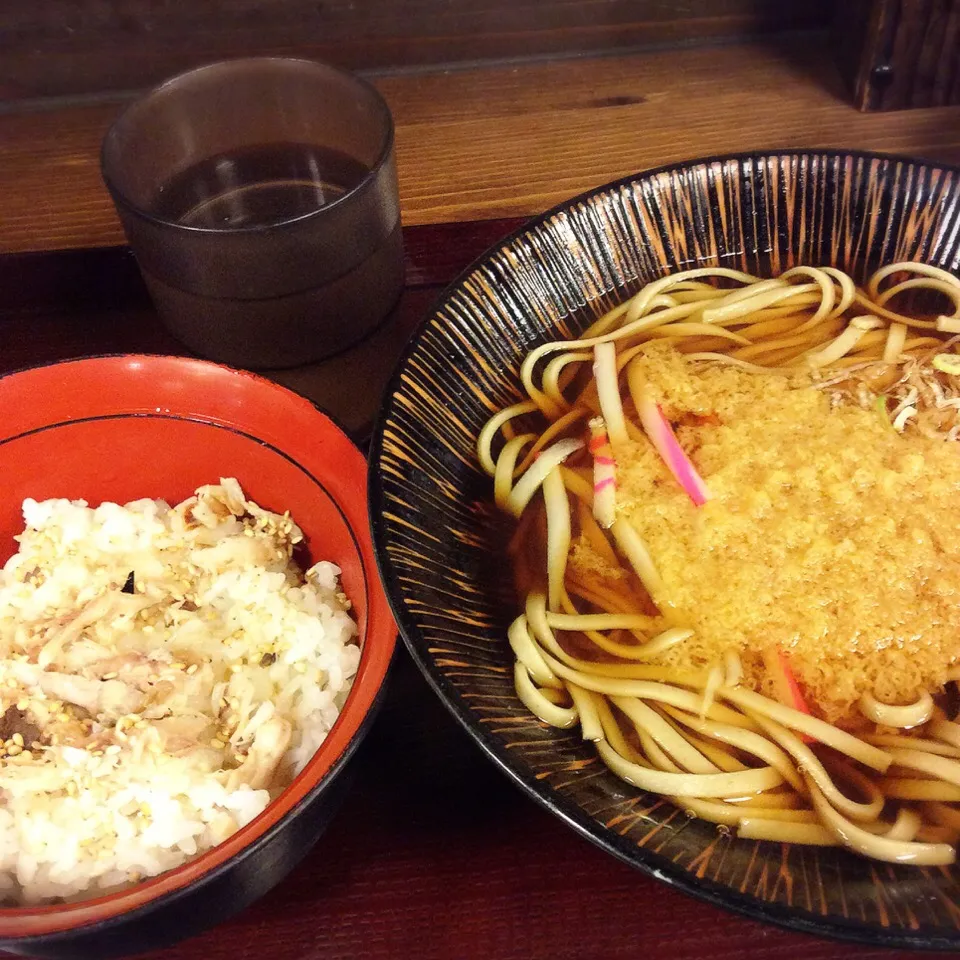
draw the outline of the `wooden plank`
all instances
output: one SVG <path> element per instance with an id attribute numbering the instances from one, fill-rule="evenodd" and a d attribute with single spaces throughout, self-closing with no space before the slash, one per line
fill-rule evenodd
<path id="1" fill-rule="evenodd" d="M 865 110 L 864 99 L 874 65 L 879 61 L 876 43 L 879 8 L 873 0 L 848 0 L 837 5 L 833 23 L 834 45 L 838 69 L 858 107 Z"/>
<path id="2" fill-rule="evenodd" d="M 819 39 L 805 43 L 756 42 L 615 56 L 389 76 L 376 80 L 395 113 L 403 215 L 406 225 L 531 215 L 589 188 L 645 168 L 696 156 L 782 147 L 846 147 L 912 154 L 944 162 L 960 162 L 960 107 L 929 108 L 881 116 L 857 112 L 849 103 L 826 43 Z M 98 106 L 0 116 L 0 253 L 106 246 L 122 243 L 122 234 L 98 172 L 99 141 L 117 106 Z"/>
<path id="3" fill-rule="evenodd" d="M 898 110 L 960 103 L 960 0 L 852 0 L 838 7 L 837 26 L 839 54 L 857 105 L 864 110 Z"/>
<path id="4" fill-rule="evenodd" d="M 460 3 L 443 0 L 196 0 L 186 3 L 135 0 L 35 0 L 30 4 L 0 3 L 0 100 L 139 88 L 190 67 L 221 58 L 254 55 L 296 55 L 325 59 L 354 68 L 390 67 L 507 57 L 621 49 L 625 47 L 825 26 L 828 21 L 829 0 L 706 0 L 678 4 L 670 0 L 475 0 Z"/>

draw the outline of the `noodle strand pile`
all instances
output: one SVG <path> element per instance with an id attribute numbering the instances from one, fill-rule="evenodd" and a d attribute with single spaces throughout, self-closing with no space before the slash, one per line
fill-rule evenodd
<path id="1" fill-rule="evenodd" d="M 896 263 L 875 271 L 861 288 L 840 269 L 800 266 L 769 280 L 717 266 L 689 270 L 654 281 L 594 323 L 577 341 L 546 343 L 531 352 L 520 369 L 526 399 L 495 414 L 477 440 L 479 461 L 493 480 L 495 503 L 518 520 L 512 553 L 523 609 L 508 629 L 517 695 L 534 716 L 557 728 L 576 727 L 615 775 L 643 790 L 666 796 L 689 814 L 734 829 L 741 837 L 813 845 L 840 845 L 877 860 L 924 865 L 952 864 L 960 831 L 960 724 L 953 722 L 940 688 L 920 690 L 913 702 L 886 703 L 864 688 L 850 717 L 831 720 L 798 681 L 783 650 L 725 651 L 717 659 L 680 667 L 669 659 L 697 636 L 687 611 L 676 604 L 652 550 L 618 497 L 618 463 L 632 444 L 653 449 L 691 510 L 708 510 L 715 490 L 652 392 L 641 361 L 654 343 L 666 344 L 693 365 L 733 367 L 753 375 L 781 376 L 829 395 L 831 404 L 876 408 L 893 432 L 953 442 L 960 434 L 960 280 L 943 270 L 919 263 Z M 577 539 L 615 575 L 601 581 L 580 575 L 570 556 Z M 960 636 L 955 661 L 949 661 L 947 683 L 960 678 Z M 761 663 L 765 682 L 757 684 L 754 662 Z"/>

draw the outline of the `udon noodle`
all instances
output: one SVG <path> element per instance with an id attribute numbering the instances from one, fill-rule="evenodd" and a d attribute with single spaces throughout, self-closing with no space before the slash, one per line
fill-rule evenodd
<path id="1" fill-rule="evenodd" d="M 527 355 L 520 374 L 527 398 L 492 415 L 478 439 L 478 453 L 500 507 L 518 520 L 511 551 L 522 610 L 508 629 L 517 695 L 546 725 L 578 729 L 617 777 L 750 839 L 846 847 L 877 860 L 924 865 L 952 864 L 960 831 L 960 723 L 955 722 L 960 674 L 960 521 L 954 522 L 960 490 L 960 336 L 960 279 L 920 263 L 896 263 L 875 271 L 861 288 L 838 268 L 798 266 L 770 280 L 717 266 L 683 271 L 648 284 L 573 340 L 544 344 Z"/>

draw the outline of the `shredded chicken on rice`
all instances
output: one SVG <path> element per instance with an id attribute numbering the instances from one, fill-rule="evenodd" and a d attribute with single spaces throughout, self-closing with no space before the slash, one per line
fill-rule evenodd
<path id="1" fill-rule="evenodd" d="M 0 574 L 0 895 L 16 903 L 90 896 L 168 869 L 221 841 L 258 814 L 309 760 L 338 716 L 359 660 L 355 627 L 333 563 L 321 562 L 302 573 L 292 557 L 304 535 L 291 517 L 266 511 L 246 498 L 237 480 L 223 479 L 173 508 L 153 499 L 89 508 L 84 502 L 24 502 L 25 529 L 18 550 Z"/>

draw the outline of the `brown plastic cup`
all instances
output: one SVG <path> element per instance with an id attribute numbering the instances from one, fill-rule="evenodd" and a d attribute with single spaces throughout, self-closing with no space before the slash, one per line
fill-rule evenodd
<path id="1" fill-rule="evenodd" d="M 403 284 L 403 257 L 391 114 L 380 94 L 364 80 L 323 63 L 285 58 L 251 58 L 210 64 L 168 80 L 128 107 L 105 134 L 101 157 L 102 173 L 157 310 L 172 333 L 196 353 L 231 364 L 253 368 L 290 367 L 324 358 L 361 340 L 383 320 L 397 300 Z"/>

